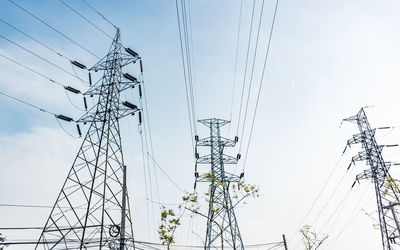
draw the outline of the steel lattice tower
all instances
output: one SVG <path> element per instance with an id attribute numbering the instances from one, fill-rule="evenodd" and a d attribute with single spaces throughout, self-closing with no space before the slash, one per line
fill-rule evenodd
<path id="1" fill-rule="evenodd" d="M 238 176 L 225 170 L 225 164 L 236 164 L 240 156 L 236 157 L 229 156 L 224 154 L 224 147 L 234 147 L 237 141 L 237 136 L 234 141 L 220 136 L 220 128 L 230 122 L 228 121 L 214 118 L 210 119 L 199 120 L 200 123 L 210 128 L 210 136 L 199 140 L 196 135 L 196 168 L 195 172 L 196 182 L 210 182 L 209 190 L 210 196 L 207 220 L 207 225 L 205 245 L 205 249 L 216 249 L 222 247 L 236 249 L 244 249 L 243 244 L 229 191 L 230 184 L 239 182 L 242 176 Z M 211 171 L 200 175 L 197 171 L 197 164 L 211 164 Z M 203 156 L 199 156 L 197 149 L 200 146 L 206 146 L 210 147 L 210 154 Z"/>
<path id="2" fill-rule="evenodd" d="M 348 147 L 354 144 L 361 143 L 363 150 L 351 159 L 353 164 L 357 161 L 366 161 L 370 168 L 364 171 L 356 177 L 356 181 L 364 179 L 371 179 L 375 186 L 376 196 L 379 218 L 383 249 L 385 250 L 394 249 L 400 249 L 400 239 L 398 239 L 400 235 L 400 230 L 398 218 L 399 207 L 399 196 L 400 192 L 394 183 L 392 178 L 389 173 L 390 163 L 385 162 L 381 153 L 384 146 L 378 145 L 375 138 L 375 133 L 376 129 L 371 129 L 367 117 L 363 108 L 356 115 L 343 120 L 355 123 L 358 125 L 360 133 L 353 136 L 347 143 Z"/>
<path id="3" fill-rule="evenodd" d="M 122 50 L 119 30 L 118 30 L 108 54 L 89 70 L 92 71 L 104 71 L 101 81 L 91 87 L 85 95 L 98 96 L 98 102 L 77 122 L 87 123 L 89 127 L 82 144 L 49 216 L 35 249 L 84 249 L 88 248 L 105 249 L 134 249 L 132 220 L 130 211 L 128 195 L 126 189 L 126 169 L 122 151 L 119 119 L 139 111 L 136 106 L 129 102 L 120 100 L 120 93 L 139 84 L 131 75 L 122 73 L 123 67 L 141 59 L 134 51 L 128 49 Z"/>

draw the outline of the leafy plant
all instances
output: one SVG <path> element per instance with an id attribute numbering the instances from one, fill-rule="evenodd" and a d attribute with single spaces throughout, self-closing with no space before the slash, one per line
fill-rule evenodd
<path id="1" fill-rule="evenodd" d="M 170 245 L 175 242 L 174 238 L 174 234 L 176 229 L 180 224 L 180 219 L 178 218 L 177 217 L 172 209 L 168 209 L 164 206 L 162 207 L 161 216 L 161 223 L 158 231 L 159 237 L 163 245 L 167 245 L 167 248 L 170 249 Z"/>
<path id="2" fill-rule="evenodd" d="M 305 225 L 299 230 L 302 235 L 302 240 L 306 250 L 315 250 L 319 248 L 322 244 L 328 237 L 328 235 L 327 234 L 319 235 L 314 231 L 312 230 L 310 225 Z"/>
<path id="3" fill-rule="evenodd" d="M 175 239 L 174 235 L 176 230 L 180 224 L 180 219 L 186 211 L 190 211 L 190 216 L 199 215 L 209 220 L 208 216 L 200 211 L 199 200 L 199 196 L 197 192 L 192 193 L 188 193 L 182 197 L 182 203 L 178 207 L 180 216 L 178 217 L 172 209 L 168 209 L 164 206 L 162 207 L 161 216 L 161 223 L 158 231 L 159 237 L 163 245 L 167 245 L 167 248 L 170 249 L 170 245 L 174 243 Z M 256 198 L 259 197 L 259 188 L 256 186 L 247 184 L 242 181 L 239 181 L 231 186 L 232 198 L 233 202 L 232 206 L 234 207 L 241 203 L 245 198 L 250 197 Z M 210 200 L 210 196 L 213 189 L 218 185 L 224 187 L 231 184 L 228 182 L 222 181 L 211 173 L 206 173 L 204 176 L 205 179 L 211 182 L 208 192 L 204 193 L 204 198 L 208 203 L 215 202 L 217 206 L 213 208 L 214 212 L 220 211 L 221 207 L 226 208 L 228 205 L 228 200 L 225 199 L 219 202 Z M 215 221 L 211 221 L 220 228 L 222 237 L 225 226 L 220 224 Z M 221 245 L 223 248 L 223 239 L 221 236 Z M 222 215 L 226 217 L 226 214 Z"/>

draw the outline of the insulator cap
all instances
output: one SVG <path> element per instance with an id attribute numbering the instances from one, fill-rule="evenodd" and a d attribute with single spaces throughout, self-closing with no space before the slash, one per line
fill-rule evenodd
<path id="1" fill-rule="evenodd" d="M 83 98 L 85 110 L 87 110 L 88 106 L 87 105 L 87 101 L 85 95 Z"/>
<path id="2" fill-rule="evenodd" d="M 59 114 L 61 115 L 56 115 L 56 118 L 59 119 L 69 122 L 73 121 L 73 119 L 72 118 Z"/>
<path id="3" fill-rule="evenodd" d="M 237 154 L 237 159 L 238 161 L 241 157 L 241 154 Z"/>
<path id="4" fill-rule="evenodd" d="M 138 61 L 140 62 L 140 69 L 141 73 L 143 73 L 143 69 L 142 60 Z"/>
<path id="5" fill-rule="evenodd" d="M 137 53 L 131 49 L 129 48 L 125 48 L 125 51 L 131 55 L 135 57 L 138 57 L 138 53 Z"/>
<path id="6" fill-rule="evenodd" d="M 351 166 L 353 163 L 354 162 L 351 162 L 348 167 L 347 170 L 349 170 Z"/>
<path id="7" fill-rule="evenodd" d="M 92 83 L 91 72 L 88 73 L 89 79 L 89 85 L 92 86 Z"/>
<path id="8" fill-rule="evenodd" d="M 77 94 L 81 93 L 79 90 L 74 88 L 70 86 L 65 86 L 65 88 L 64 86 L 65 90 L 69 91 L 75 94 Z"/>
<path id="9" fill-rule="evenodd" d="M 72 64 L 82 69 L 86 69 L 86 66 L 76 61 L 71 61 L 71 65 Z"/>
<path id="10" fill-rule="evenodd" d="M 135 83 L 139 81 L 136 80 L 138 79 L 133 76 L 127 73 L 124 73 L 123 76 L 127 79 Z"/>
<path id="11" fill-rule="evenodd" d="M 139 97 L 142 97 L 142 89 L 140 83 L 138 86 L 139 86 L 138 90 L 139 88 Z"/>
<path id="12" fill-rule="evenodd" d="M 196 142 L 200 140 L 199 139 L 198 135 L 195 135 L 195 140 Z"/>
<path id="13" fill-rule="evenodd" d="M 140 111 L 138 116 L 139 122 L 139 124 L 142 124 L 142 114 Z"/>
<path id="14" fill-rule="evenodd" d="M 238 142 L 238 138 L 239 140 L 238 136 L 235 136 L 234 141 L 237 142 Z"/>
<path id="15" fill-rule="evenodd" d="M 79 125 L 77 122 L 76 126 L 77 126 L 78 133 L 81 138 L 82 135 L 81 130 Z"/>
<path id="16" fill-rule="evenodd" d="M 135 110 L 137 109 L 137 106 L 127 101 L 124 101 L 122 104 L 127 107 Z"/>

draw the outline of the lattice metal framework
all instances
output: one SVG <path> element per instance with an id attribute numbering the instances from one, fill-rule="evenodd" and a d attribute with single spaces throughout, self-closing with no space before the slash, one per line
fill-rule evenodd
<path id="1" fill-rule="evenodd" d="M 244 249 L 243 244 L 229 191 L 231 183 L 239 182 L 242 176 L 238 176 L 225 170 L 225 164 L 236 164 L 239 157 L 234 157 L 224 154 L 224 147 L 234 147 L 237 141 L 237 136 L 234 141 L 220 136 L 220 128 L 230 122 L 228 121 L 214 118 L 210 119 L 199 120 L 200 123 L 210 128 L 210 136 L 199 140 L 196 135 L 196 170 L 195 169 L 196 182 L 210 182 L 209 189 L 210 196 L 208 213 L 205 245 L 205 249 L 216 249 L 222 247 L 226 249 Z M 209 172 L 198 174 L 197 167 L 198 164 L 210 164 L 211 168 Z M 210 147 L 210 154 L 203 156 L 198 156 L 197 147 L 204 146 Z"/>
<path id="2" fill-rule="evenodd" d="M 369 179 L 374 183 L 376 194 L 376 198 L 378 210 L 383 249 L 385 250 L 392 249 L 400 249 L 400 241 L 399 237 L 400 229 L 398 218 L 399 212 L 399 196 L 400 192 L 389 173 L 390 163 L 384 161 L 381 153 L 384 146 L 378 145 L 375 138 L 375 133 L 376 129 L 371 129 L 371 128 L 363 107 L 356 115 L 343 120 L 352 122 L 357 124 L 360 132 L 359 134 L 355 134 L 352 138 L 348 140 L 347 144 L 350 148 L 351 145 L 361 143 L 363 150 L 352 158 L 352 162 L 349 167 L 357 161 L 366 161 L 366 163 L 370 168 L 364 171 L 360 174 L 356 176 L 356 182 L 365 179 Z"/>
<path id="3" fill-rule="evenodd" d="M 89 127 L 75 160 L 41 234 L 36 249 L 84 249 L 88 248 L 105 249 L 134 249 L 132 221 L 130 210 L 128 195 L 126 191 L 126 170 L 122 150 L 119 120 L 127 115 L 131 115 L 138 111 L 137 107 L 131 103 L 120 101 L 121 92 L 137 85 L 139 81 L 124 80 L 122 70 L 124 66 L 134 63 L 141 58 L 135 53 L 125 53 L 120 42 L 120 32 L 118 30 L 108 54 L 89 70 L 94 71 L 103 71 L 104 73 L 101 81 L 91 87 L 86 95 L 98 96 L 98 103 L 91 108 L 78 122 L 88 123 Z"/>

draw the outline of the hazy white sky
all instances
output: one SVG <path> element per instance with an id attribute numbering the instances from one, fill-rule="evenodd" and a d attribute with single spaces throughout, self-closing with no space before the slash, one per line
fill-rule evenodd
<path id="1" fill-rule="evenodd" d="M 380 249 L 380 233 L 373 225 L 377 219 L 374 191 L 371 182 L 365 181 L 357 185 L 349 192 L 355 177 L 366 166 L 360 163 L 346 172 L 351 157 L 362 149 L 354 147 L 341 157 L 347 139 L 358 130 L 354 124 L 344 124 L 338 129 L 342 119 L 355 114 L 361 106 L 374 105 L 366 111 L 372 127 L 400 125 L 399 100 L 400 35 L 398 31 L 400 3 L 394 0 L 280 1 L 266 76 L 245 172 L 246 182 L 260 185 L 261 197 L 236 210 L 244 243 L 249 244 L 279 241 L 285 232 L 290 249 L 302 249 L 298 232 L 300 224 L 311 224 L 316 231 L 329 234 L 329 238 L 322 249 Z M 155 156 L 157 161 L 176 183 L 187 190 L 192 190 L 194 168 L 182 70 L 175 6 L 175 1 L 102 1 L 89 1 L 120 27 L 123 43 L 139 52 L 143 58 Z M 80 139 L 74 139 L 64 133 L 53 118 L 1 96 L 0 101 L 0 204 L 13 204 L 52 205 L 80 146 Z M 240 1 L 219 1 L 197 0 L 191 2 L 196 86 L 198 101 L 198 118 L 229 118 Z M 136 119 L 127 118 L 122 124 L 124 149 L 129 168 L 128 177 L 137 240 L 157 241 L 158 204 L 146 202 L 139 139 Z M 0 57 L 0 90 L 59 113 L 78 118 L 83 113 L 71 106 L 62 89 Z M 57 1 L 36 1 L 20 0 L 18 2 L 99 55 L 105 55 L 111 41 Z M 96 63 L 96 59 L 5 1 L 0 1 L 0 17 L 33 35 L 64 54 L 89 66 Z M 0 227 L 44 226 L 50 209 L 0 207 Z M 0 38 L 0 52 L 72 86 L 85 89 L 81 83 Z M 252 0 L 243 0 L 243 20 L 240 40 L 237 83 L 232 129 L 222 131 L 226 137 L 234 138 L 239 104 L 239 85 L 242 81 Z M 177 234 L 177 243 L 199 245 L 202 241 L 192 231 L 204 238 L 206 220 L 186 217 Z M 0 33 L 70 70 L 71 66 L 60 57 L 0 23 Z M 160 200 L 164 203 L 178 203 L 182 194 L 158 171 Z M 259 51 L 265 51 L 275 1 L 266 1 Z M 113 36 L 113 29 L 98 16 L 79 1 L 66 1 Z M 400 128 L 377 133 L 378 142 L 384 144 L 400 143 Z M 37 239 L 39 231 L 15 232 L 3 231 L 9 239 Z M 399 160 L 399 150 L 395 148 L 384 151 L 385 160 Z M 308 216 L 304 218 L 333 169 L 333 175 Z M 258 86 L 263 54 L 257 56 L 255 86 Z M 253 113 L 256 88 L 249 103 Z M 261 0 L 257 0 L 256 16 L 258 21 Z M 200 129 L 199 137 L 208 136 L 206 129 Z M 399 177 L 400 171 L 393 166 L 393 177 Z M 76 134 L 74 126 L 65 125 L 68 131 Z M 152 190 L 155 201 L 157 189 L 153 182 Z M 73 99 L 74 103 L 81 105 L 81 99 Z M 206 190 L 206 186 L 200 185 L 200 190 Z"/>

